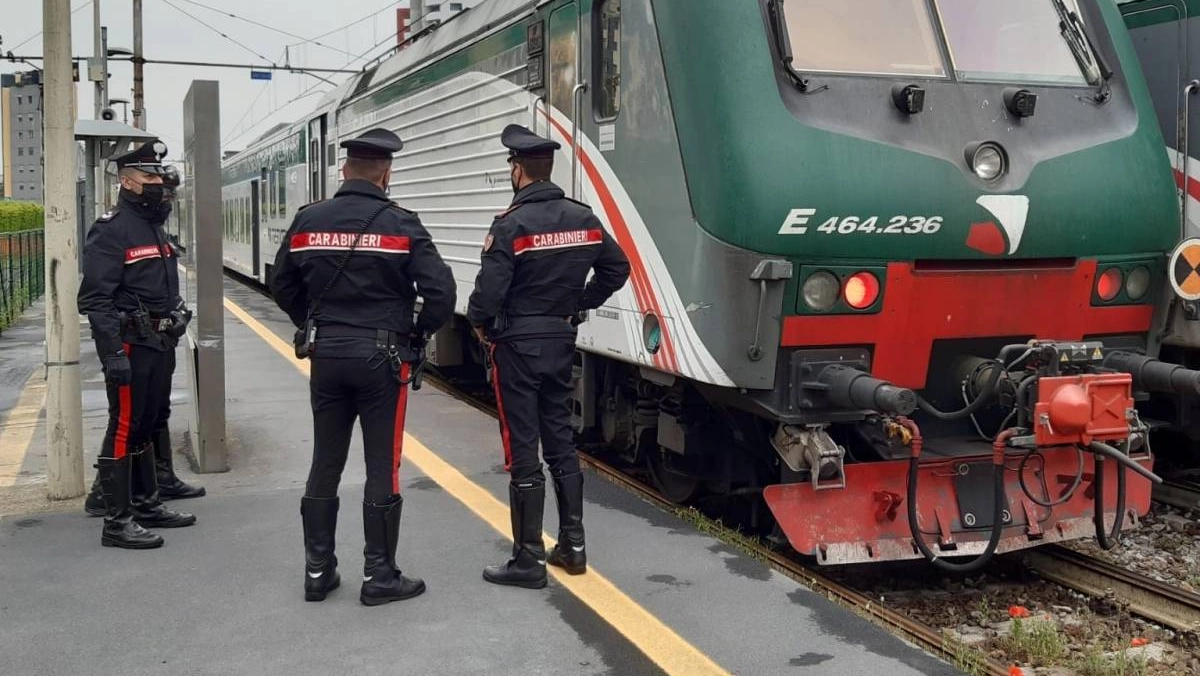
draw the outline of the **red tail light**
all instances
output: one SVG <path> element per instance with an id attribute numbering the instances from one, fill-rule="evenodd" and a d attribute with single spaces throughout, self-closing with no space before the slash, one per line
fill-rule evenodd
<path id="1" fill-rule="evenodd" d="M 1120 292 L 1123 280 L 1120 268 L 1109 268 L 1100 275 L 1097 281 L 1096 292 L 1100 299 L 1107 302 L 1113 300 Z"/>
<path id="2" fill-rule="evenodd" d="M 879 281 L 874 275 L 868 272 L 859 272 L 846 279 L 842 291 L 844 300 L 852 309 L 861 310 L 871 307 L 878 300 L 880 289 Z"/>

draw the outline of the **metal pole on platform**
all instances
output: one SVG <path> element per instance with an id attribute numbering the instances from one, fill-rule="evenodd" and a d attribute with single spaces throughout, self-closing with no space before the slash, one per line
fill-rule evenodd
<path id="1" fill-rule="evenodd" d="M 134 119 L 133 126 L 139 129 L 146 130 L 143 94 L 143 68 L 144 64 L 143 51 L 142 16 L 142 0 L 133 0 L 133 95 Z"/>
<path id="2" fill-rule="evenodd" d="M 45 202 L 46 360 L 47 395 L 46 408 L 48 496 L 52 499 L 67 499 L 82 496 L 84 489 L 82 439 L 79 317 L 75 292 L 78 287 L 77 226 L 75 214 L 76 157 L 74 143 L 74 107 L 72 101 L 71 29 L 70 0 L 43 0 L 44 62 L 44 198 Z"/>
<path id="3" fill-rule="evenodd" d="M 102 213 L 109 211 L 112 205 L 110 193 L 110 183 L 108 173 L 105 169 L 106 161 L 99 156 L 100 142 L 97 140 L 97 186 L 99 197 L 97 201 L 97 212 Z M 107 27 L 101 26 L 101 48 L 100 55 L 102 67 L 102 78 L 100 92 L 100 110 L 103 111 L 109 108 L 109 83 Z M 97 114 L 97 119 L 102 119 L 101 115 Z"/>

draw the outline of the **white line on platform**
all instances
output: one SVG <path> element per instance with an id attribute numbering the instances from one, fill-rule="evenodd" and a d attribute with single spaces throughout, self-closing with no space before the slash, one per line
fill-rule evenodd
<path id="1" fill-rule="evenodd" d="M 36 368 L 23 385 L 20 396 L 0 428 L 0 489 L 17 485 L 43 482 L 44 476 L 33 477 L 21 475 L 21 471 L 39 423 L 45 403 L 47 386 L 43 371 Z"/>

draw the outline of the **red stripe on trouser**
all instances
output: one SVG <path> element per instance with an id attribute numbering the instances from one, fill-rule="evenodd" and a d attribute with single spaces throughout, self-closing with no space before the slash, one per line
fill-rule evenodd
<path id="1" fill-rule="evenodd" d="M 401 464 L 408 395 L 408 386 L 402 383 L 399 389 L 394 419 L 393 454 L 392 493 L 399 494 L 399 469 Z M 407 363 L 402 363 L 400 374 L 401 380 L 407 380 L 410 376 L 411 366 Z"/>
<path id="2" fill-rule="evenodd" d="M 120 459 L 126 456 L 131 421 L 132 403 L 131 385 L 118 385 L 118 395 L 119 405 L 118 422 L 114 440 L 114 459 Z M 127 357 L 130 353 L 130 344 L 124 344 L 123 349 Z"/>
<path id="3" fill-rule="evenodd" d="M 502 399 L 500 382 L 499 377 L 499 368 L 495 356 L 496 347 L 494 343 L 490 347 L 490 352 L 492 363 L 492 377 L 495 395 L 497 400 L 497 406 L 499 413 L 501 432 L 505 461 L 505 470 L 510 472 L 512 461 L 510 433 L 506 418 L 504 405 Z"/>

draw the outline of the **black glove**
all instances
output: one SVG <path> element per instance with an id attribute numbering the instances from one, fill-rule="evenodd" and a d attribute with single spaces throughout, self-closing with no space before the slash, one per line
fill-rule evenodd
<path id="1" fill-rule="evenodd" d="M 170 317 L 172 321 L 172 326 L 164 332 L 172 338 L 179 339 L 185 334 L 192 315 L 190 310 L 183 308 L 171 312 Z"/>
<path id="2" fill-rule="evenodd" d="M 127 355 L 121 352 L 101 357 L 106 381 L 119 386 L 130 384 L 132 379 L 132 369 Z"/>
<path id="3" fill-rule="evenodd" d="M 585 322 L 589 319 L 589 310 L 579 310 L 569 320 L 572 327 L 576 328 L 581 324 Z"/>

